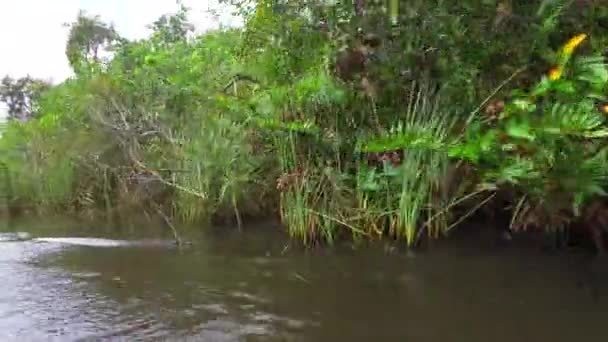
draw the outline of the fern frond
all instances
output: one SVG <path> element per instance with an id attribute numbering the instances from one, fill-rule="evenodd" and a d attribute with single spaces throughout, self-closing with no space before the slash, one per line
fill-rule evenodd
<path id="1" fill-rule="evenodd" d="M 597 111 L 594 105 L 591 101 L 582 101 L 576 104 L 570 105 L 555 103 L 547 114 L 543 118 L 541 125 L 544 132 L 552 134 L 576 136 L 583 137 L 602 137 L 606 132 L 606 128 L 602 126 L 606 121 L 603 115 Z"/>
<path id="2" fill-rule="evenodd" d="M 591 56 L 581 56 L 576 59 L 573 66 L 576 70 L 576 76 L 577 80 L 588 83 L 596 87 L 600 90 L 603 90 L 608 84 L 608 64 L 607 64 L 604 56 L 600 55 L 595 55 Z"/>

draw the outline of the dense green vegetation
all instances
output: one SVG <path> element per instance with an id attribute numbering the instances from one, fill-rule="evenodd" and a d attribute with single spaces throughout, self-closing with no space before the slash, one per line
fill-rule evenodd
<path id="1" fill-rule="evenodd" d="M 340 237 L 401 239 L 412 247 L 425 236 L 438 238 L 481 209 L 510 214 L 512 229 L 538 228 L 555 233 L 588 226 L 599 249 L 602 229 L 608 229 L 608 213 L 604 200 L 608 174 L 607 123 L 608 77 L 604 50 L 608 45 L 608 9 L 599 1 L 447 0 L 330 2 L 259 0 L 255 7 L 243 0 L 237 5 L 246 20 L 244 28 L 220 30 L 192 37 L 186 10 L 157 20 L 151 38 L 132 42 L 121 37 L 113 28 L 82 13 L 72 26 L 66 52 L 76 75 L 36 96 L 29 121 L 12 120 L 0 139 L 1 161 L 7 165 L 13 179 L 11 207 L 38 212 L 56 211 L 114 217 L 136 210 L 159 213 L 183 222 L 231 221 L 240 227 L 245 219 L 278 215 L 291 235 L 307 243 L 331 242 Z M 101 48 L 112 53 L 112 58 L 100 58 Z"/>

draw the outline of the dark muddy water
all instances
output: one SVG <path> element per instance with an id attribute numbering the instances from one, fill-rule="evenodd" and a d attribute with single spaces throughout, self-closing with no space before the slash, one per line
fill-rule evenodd
<path id="1" fill-rule="evenodd" d="M 101 239 L 134 237 L 126 234 L 92 234 L 93 230 L 41 222 L 34 227 L 31 223 L 12 227 L 18 231 L 30 231 L 33 237 L 0 234 L 0 341 L 192 340 L 197 341 L 495 341 L 608 341 L 608 282 L 584 253 L 549 253 L 528 247 L 500 247 L 470 239 L 439 244 L 414 256 L 395 250 L 389 253 L 383 244 L 355 249 L 343 246 L 330 249 L 305 252 L 294 247 L 288 248 L 285 238 L 275 230 L 255 228 L 243 233 L 212 233 L 191 237 L 192 245 L 181 250 L 155 240 L 132 244 Z"/>

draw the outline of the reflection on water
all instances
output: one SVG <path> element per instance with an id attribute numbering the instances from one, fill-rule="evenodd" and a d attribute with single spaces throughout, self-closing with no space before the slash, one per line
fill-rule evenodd
<path id="1" fill-rule="evenodd" d="M 598 295 L 603 289 L 591 284 L 587 265 L 581 256 L 544 255 L 534 250 L 483 249 L 474 244 L 452 243 L 412 257 L 398 253 L 386 254 L 383 248 L 370 247 L 355 251 L 347 248 L 309 252 L 285 248 L 286 242 L 280 234 L 256 231 L 242 234 L 209 234 L 195 239 L 189 248 L 182 250 L 158 243 L 128 246 L 122 241 L 112 248 L 110 240 L 77 240 L 36 239 L 17 241 L 5 237 L 0 244 L 0 341 L 23 340 L 151 340 L 155 339 L 221 341 L 576 341 L 608 341 L 605 325 L 608 300 Z"/>

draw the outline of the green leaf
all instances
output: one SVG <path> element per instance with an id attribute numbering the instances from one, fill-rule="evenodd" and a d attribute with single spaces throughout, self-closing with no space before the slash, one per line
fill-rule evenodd
<path id="1" fill-rule="evenodd" d="M 518 158 L 507 160 L 507 164 L 503 165 L 497 172 L 496 176 L 500 182 L 506 182 L 514 184 L 519 184 L 523 180 L 529 180 L 537 178 L 540 176 L 539 172 L 535 171 L 534 164 L 532 161 L 524 159 Z"/>
<path id="2" fill-rule="evenodd" d="M 576 65 L 577 69 L 577 78 L 582 81 L 590 83 L 600 88 L 604 87 L 608 82 L 608 72 L 605 61 L 603 56 L 587 56 L 585 57 L 578 57 Z"/>
<path id="3" fill-rule="evenodd" d="M 573 82 L 572 81 L 564 80 L 560 80 L 553 83 L 552 87 L 556 90 L 563 93 L 569 94 L 573 94 L 577 92 L 577 91 Z"/>
<path id="4" fill-rule="evenodd" d="M 496 142 L 497 136 L 498 134 L 496 130 L 490 130 L 484 134 L 480 140 L 480 149 L 482 152 L 486 152 L 491 151 Z"/>
<path id="5" fill-rule="evenodd" d="M 529 113 L 534 112 L 536 109 L 536 105 L 531 101 L 527 99 L 523 99 L 519 98 L 521 99 L 516 99 L 512 102 L 512 106 L 518 110 L 521 111 Z"/>
<path id="6" fill-rule="evenodd" d="M 377 180 L 377 176 L 374 169 L 373 171 L 368 172 L 365 178 L 360 182 L 359 186 L 362 191 L 366 191 L 371 192 L 378 191 L 382 188 Z"/>
<path id="7" fill-rule="evenodd" d="M 439 150 L 446 147 L 445 137 L 442 136 L 440 131 L 436 131 L 433 127 L 425 127 L 421 125 L 413 125 L 409 126 L 403 125 L 398 125 L 392 129 L 392 133 L 387 134 L 386 136 L 376 137 L 362 143 L 361 151 L 366 152 L 382 152 L 395 150 L 410 149 L 416 148 L 418 149 Z"/>
<path id="8" fill-rule="evenodd" d="M 531 128 L 526 120 L 521 120 L 518 122 L 512 120 L 507 123 L 506 128 L 506 133 L 510 136 L 515 138 L 526 139 L 524 140 L 534 141 L 535 137 L 532 132 Z"/>
<path id="9" fill-rule="evenodd" d="M 581 192 L 574 194 L 573 205 L 573 211 L 575 216 L 578 217 L 580 216 L 580 210 L 582 207 L 585 201 L 585 194 Z"/>
<path id="10" fill-rule="evenodd" d="M 545 76 L 543 76 L 541 80 L 533 90 L 532 89 L 531 95 L 535 97 L 540 96 L 542 96 L 546 94 L 550 91 L 552 86 L 552 82 Z"/>

